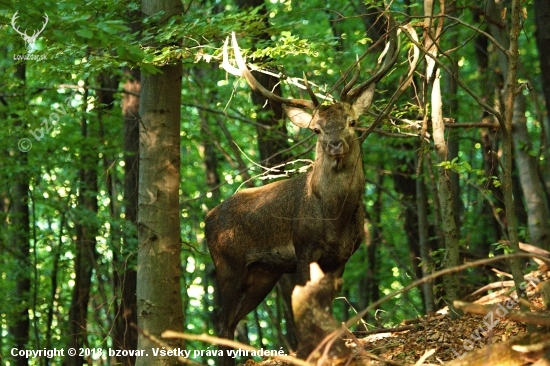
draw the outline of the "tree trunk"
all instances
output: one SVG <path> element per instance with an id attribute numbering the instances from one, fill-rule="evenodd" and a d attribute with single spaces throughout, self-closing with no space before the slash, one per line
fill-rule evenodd
<path id="1" fill-rule="evenodd" d="M 280 153 L 288 148 L 286 125 L 284 119 L 284 114 L 281 103 L 267 100 L 259 94 L 251 91 L 251 97 L 253 102 L 257 107 L 258 114 L 257 137 L 261 164 L 268 167 L 272 167 L 286 161 L 286 156 Z M 255 78 L 267 89 L 277 95 L 281 95 L 280 79 L 276 77 L 260 72 L 252 71 Z M 244 9 L 257 7 L 264 4 L 264 0 L 236 0 L 238 6 Z M 259 11 L 264 13 L 265 25 L 266 29 L 269 27 L 268 18 L 265 8 L 263 8 Z M 260 36 L 260 39 L 265 40 L 271 38 L 267 32 L 263 32 Z"/>
<path id="2" fill-rule="evenodd" d="M 534 10 L 536 29 L 535 33 L 540 63 L 540 75 L 545 103 L 545 113 L 541 113 L 542 127 L 544 135 L 544 147 L 542 148 L 544 160 L 540 162 L 541 168 L 541 172 L 549 206 L 550 204 L 550 112 L 550 22 L 550 7 L 547 0 L 534 0 Z"/>
<path id="3" fill-rule="evenodd" d="M 393 179 L 395 191 L 401 194 L 402 198 L 405 203 L 404 214 L 404 229 L 409 245 L 409 255 L 412 266 L 412 271 L 415 275 L 415 279 L 422 279 L 422 270 L 420 266 L 420 256 L 418 222 L 418 217 L 416 209 L 417 197 L 415 177 L 414 160 L 410 158 L 400 157 L 395 159 L 396 165 L 406 166 L 406 170 L 393 173 Z M 401 150 L 413 152 L 416 148 L 411 144 L 401 144 Z"/>
<path id="4" fill-rule="evenodd" d="M 510 241 L 510 247 L 513 253 L 519 251 L 519 244 L 512 188 L 512 132 L 513 108 L 517 83 L 516 77 L 518 57 L 519 59 L 518 39 L 521 28 L 520 21 L 521 6 L 519 0 L 513 0 L 512 3 L 510 34 L 508 52 L 504 96 L 504 117 L 501 123 L 502 145 L 502 188 L 504 196 L 507 225 L 508 240 Z M 521 262 L 518 258 L 508 260 L 516 287 L 516 291 L 518 298 L 526 296 L 520 285 L 524 281 Z M 522 310 L 527 311 L 527 307 L 521 302 Z M 494 0 L 489 0 L 490 4 Z"/>
<path id="5" fill-rule="evenodd" d="M 52 349 L 52 334 L 55 332 L 53 324 L 54 317 L 54 313 L 57 313 L 57 309 L 55 305 L 58 301 L 59 280 L 58 279 L 60 271 L 59 270 L 61 259 L 61 250 L 63 243 L 63 233 L 66 223 L 66 213 L 62 212 L 59 219 L 58 228 L 59 226 L 58 242 L 56 246 L 53 246 L 51 254 L 53 263 L 51 269 L 51 282 L 49 304 L 46 314 L 46 323 L 43 348 L 48 349 Z"/>
<path id="6" fill-rule="evenodd" d="M 220 202 L 220 189 L 221 179 L 218 170 L 218 156 L 214 142 L 216 138 L 213 134 L 211 127 L 212 121 L 221 117 L 206 112 L 200 109 L 197 109 L 201 124 L 200 129 L 202 154 L 205 173 L 205 180 L 210 196 L 211 201 L 205 201 L 209 211 L 213 206 L 210 202 L 217 204 Z M 215 267 L 212 261 L 207 261 L 205 265 L 202 284 L 205 294 L 208 294 L 210 286 L 214 287 L 213 298 L 211 302 L 209 296 L 205 296 L 203 300 L 205 309 L 211 306 L 215 309 L 221 309 L 221 301 L 216 276 Z M 198 105 L 202 105 L 208 100 L 214 100 L 218 99 L 216 90 L 209 91 L 203 84 L 202 81 L 207 80 L 217 73 L 219 68 L 217 64 L 212 64 L 211 68 L 193 68 L 196 80 L 196 85 L 201 91 L 200 95 L 195 102 Z M 209 312 L 209 322 L 212 323 L 205 328 L 207 329 L 215 329 L 215 334 L 219 334 L 219 320 L 218 311 Z M 202 240 L 202 247 L 204 252 L 208 252 L 206 240 Z"/>
<path id="7" fill-rule="evenodd" d="M 28 347 L 30 327 L 29 313 L 31 302 L 30 292 L 31 288 L 31 275 L 32 271 L 30 259 L 30 243 L 29 190 L 28 159 L 27 152 L 19 151 L 13 153 L 19 163 L 21 173 L 15 175 L 10 195 L 8 229 L 9 246 L 13 248 L 13 260 L 16 264 L 14 272 L 10 275 L 15 283 L 14 293 L 10 300 L 12 317 L 7 319 L 8 323 L 8 330 L 13 340 L 13 348 L 24 349 Z M 26 68 L 24 63 L 16 66 L 16 76 L 24 86 L 26 78 Z M 16 366 L 28 366 L 28 359 L 24 357 L 16 357 L 12 360 Z M 21 125 L 25 124 L 21 121 L 17 121 Z"/>
<path id="8" fill-rule="evenodd" d="M 445 85 L 446 93 L 449 97 L 446 100 L 445 106 L 443 107 L 449 117 L 454 117 L 459 111 L 458 96 L 457 98 L 458 89 L 458 85 L 456 81 L 459 77 L 459 69 L 457 56 L 453 52 L 449 56 L 451 74 L 445 72 Z M 453 214 L 458 231 L 461 225 L 461 219 L 464 209 L 460 196 L 460 189 L 459 174 L 454 170 L 450 172 L 450 179 L 453 195 Z M 448 155 L 447 159 L 451 161 L 458 157 L 459 147 L 459 139 L 457 130 L 450 129 L 447 137 L 448 149 Z M 457 27 L 450 27 L 447 40 L 451 49 L 455 49 L 459 47 L 459 33 Z M 447 0 L 445 6 L 445 11 L 449 16 L 456 17 L 458 16 L 456 12 L 457 0 Z M 455 120 L 455 123 L 460 121 Z"/>
<path id="9" fill-rule="evenodd" d="M 419 166 L 419 173 L 415 181 L 416 185 L 416 199 L 418 226 L 418 235 L 420 256 L 422 263 L 421 268 L 423 277 L 429 274 L 429 270 L 433 267 L 432 259 L 430 255 L 430 240 L 429 236 L 428 209 L 428 203 L 426 187 L 424 181 L 423 166 Z M 422 283 L 422 294 L 424 307 L 426 313 L 435 312 L 436 308 L 434 298 L 433 285 L 432 281 Z"/>
<path id="10" fill-rule="evenodd" d="M 536 157 L 532 152 L 532 146 L 527 128 L 527 120 L 525 116 L 525 98 L 520 92 L 515 99 L 513 119 L 514 143 L 514 147 L 516 163 L 519 173 L 519 177 L 527 209 L 530 243 L 543 249 L 550 250 L 550 215 L 547 204 L 546 195 L 538 174 Z"/>
<path id="11" fill-rule="evenodd" d="M 180 134 L 182 70 L 182 64 L 174 60 L 172 65 L 161 66 L 161 73 L 153 75 L 141 74 L 142 87 L 140 99 L 140 123 L 138 223 L 137 307 L 138 311 L 138 327 L 156 337 L 166 330 L 183 331 L 184 318 L 182 308 L 180 277 L 180 221 L 179 198 L 180 170 Z M 177 365 L 177 358 L 152 353 L 151 348 L 158 347 L 140 332 L 137 349 L 149 350 L 144 357 L 138 357 L 136 361 L 137 366 L 162 365 Z M 182 5 L 180 1 L 142 0 L 142 10 L 145 16 L 149 16 L 164 11 L 160 24 L 173 15 L 182 13 Z M 173 347 L 182 347 L 182 343 L 176 340 L 166 342 Z"/>
<path id="12" fill-rule="evenodd" d="M 85 89 L 83 97 L 83 116 L 81 120 L 81 134 L 85 143 L 80 153 L 81 158 L 79 176 L 80 184 L 78 198 L 78 204 L 82 212 L 86 214 L 78 218 L 75 226 L 76 230 L 76 252 L 74 264 L 75 278 L 75 283 L 73 290 L 71 306 L 69 312 L 69 340 L 68 347 L 77 349 L 88 347 L 87 328 L 88 306 L 92 284 L 92 273 L 96 259 L 96 237 L 98 233 L 98 227 L 94 220 L 90 220 L 88 216 L 97 216 L 98 208 L 97 194 L 98 190 L 97 183 L 97 156 L 95 151 L 91 148 L 89 128 L 86 111 L 87 107 L 88 89 Z M 67 356 L 63 365 L 72 366 L 79 366 L 84 364 L 85 359 L 77 354 L 73 356 Z M 90 358 L 87 363 L 91 364 Z"/>
<path id="13" fill-rule="evenodd" d="M 547 0 L 534 0 L 534 12 L 536 27 L 536 38 L 539 56 L 541 73 L 540 75 L 546 107 L 546 111 L 550 110 L 550 7 Z M 546 145 L 547 150 L 550 144 L 550 117 L 547 112 L 546 116 L 543 122 L 544 126 Z"/>
<path id="14" fill-rule="evenodd" d="M 328 337 L 341 328 L 341 324 L 333 318 L 330 310 L 335 293 L 342 283 L 340 279 L 331 273 L 324 275 L 317 263 L 310 263 L 310 279 L 304 286 L 297 285 L 292 294 L 292 305 L 297 327 L 297 333 L 299 341 L 296 357 L 302 359 L 307 359 L 316 364 L 334 364 L 327 359 L 342 361 L 348 359 L 351 352 L 350 348 L 346 347 L 344 339 L 340 337 L 335 337 L 329 342 L 330 346 L 326 346 L 318 350 L 317 348 L 327 336 Z"/>
<path id="15" fill-rule="evenodd" d="M 135 228 L 137 221 L 138 196 L 139 156 L 139 96 L 124 93 L 122 103 L 124 134 L 123 148 L 124 152 L 124 196 L 126 228 L 123 232 L 123 249 L 113 255 L 113 264 L 115 269 L 114 278 L 114 291 L 119 301 L 116 308 L 115 326 L 113 336 L 113 344 L 117 349 L 126 350 L 137 349 L 137 331 L 130 324 L 137 324 L 136 281 L 137 277 L 136 270 L 136 255 L 131 255 L 137 248 L 137 234 Z M 139 94 L 141 87 L 139 70 L 133 70 L 125 69 L 124 74 L 125 79 L 124 90 L 134 93 Z M 120 356 L 116 360 L 124 366 L 135 365 L 135 356 Z"/>
<path id="16" fill-rule="evenodd" d="M 438 193 L 441 216 L 441 228 L 443 232 L 445 243 L 445 257 L 442 264 L 445 269 L 459 265 L 459 234 L 455 219 L 454 212 L 455 206 L 452 185 L 448 170 L 440 164 L 438 168 Z M 431 115 L 434 146 L 439 164 L 449 160 L 449 154 L 445 136 L 443 118 L 440 70 L 435 67 L 435 61 L 430 57 L 426 56 L 427 65 L 426 80 L 432 80 L 431 101 Z M 426 48 L 435 58 L 437 53 L 436 41 L 439 37 L 442 27 L 442 18 L 438 19 L 437 25 L 432 25 L 433 17 L 433 4 L 431 0 L 424 0 L 424 11 L 430 22 L 425 29 Z M 453 301 L 459 299 L 459 282 L 457 274 L 451 274 L 443 277 L 443 283 L 452 318 L 460 317 L 461 313 L 451 305 Z"/>
<path id="17" fill-rule="evenodd" d="M 380 298 L 379 279 L 379 261 L 378 256 L 379 248 L 384 242 L 384 235 L 382 228 L 382 189 L 384 182 L 384 175 L 380 173 L 382 169 L 380 165 L 371 170 L 374 172 L 376 185 L 372 197 L 374 204 L 369 208 L 365 208 L 366 221 L 370 222 L 370 231 L 368 236 L 366 236 L 367 257 L 367 261 L 365 274 L 361 280 L 359 286 L 362 290 L 358 305 L 358 308 L 363 309 L 367 307 L 370 303 L 375 302 Z M 376 320 L 369 317 L 372 312 L 369 312 L 367 321 L 372 322 Z"/>
<path id="18" fill-rule="evenodd" d="M 487 243 L 498 241 L 506 232 L 504 212 L 503 197 L 500 187 L 495 186 L 493 179 L 488 179 L 488 188 L 493 199 L 483 205 L 484 216 L 489 217 L 491 221 L 493 231 L 492 236 L 488 231 L 484 233 Z M 475 41 L 476 57 L 478 64 L 478 73 L 480 76 L 480 83 L 483 87 L 482 94 L 482 101 L 487 102 L 489 98 L 487 97 L 495 94 L 496 85 L 490 84 L 489 59 L 489 47 L 488 38 L 483 34 L 477 34 Z M 481 129 L 481 140 L 483 159 L 483 166 L 485 177 L 497 176 L 499 164 L 498 159 L 498 134 L 496 130 L 488 129 Z M 488 255 L 490 248 L 486 245 L 479 246 L 477 245 L 473 247 L 473 251 L 480 256 L 484 256 Z M 482 121 L 496 122 L 485 109 L 481 117 Z M 476 11 L 474 21 L 480 22 L 480 13 Z"/>

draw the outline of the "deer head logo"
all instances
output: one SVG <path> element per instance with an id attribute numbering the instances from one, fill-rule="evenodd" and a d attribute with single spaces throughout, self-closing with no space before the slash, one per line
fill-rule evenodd
<path id="1" fill-rule="evenodd" d="M 45 22 L 43 24 L 42 29 L 38 30 L 39 31 L 35 30 L 31 36 L 27 35 L 27 31 L 26 29 L 24 33 L 20 31 L 19 30 L 15 23 L 17 16 L 18 11 L 16 11 L 12 18 L 12 19 L 11 23 L 14 30 L 22 36 L 24 40 L 28 45 L 29 51 L 33 46 L 36 40 L 41 33 L 45 28 L 47 24 L 49 19 L 47 15 L 46 13 L 44 17 L 45 18 Z"/>

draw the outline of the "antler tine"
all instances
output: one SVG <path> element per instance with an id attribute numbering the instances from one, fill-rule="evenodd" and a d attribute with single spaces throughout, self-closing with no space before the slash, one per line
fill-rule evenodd
<path id="1" fill-rule="evenodd" d="M 238 68 L 231 66 L 228 61 L 227 52 L 227 39 L 224 46 L 222 66 L 225 70 L 234 75 L 244 77 L 253 91 L 260 94 L 266 99 L 290 106 L 312 109 L 316 109 L 316 104 L 310 100 L 286 98 L 281 97 L 268 90 L 259 83 L 254 77 L 248 68 L 240 50 L 236 38 L 234 31 L 232 34 L 232 42 L 235 58 Z"/>
<path id="2" fill-rule="evenodd" d="M 40 34 L 45 28 L 48 23 L 49 19 L 48 15 L 46 13 L 44 17 L 45 19 L 45 23 L 44 23 L 42 28 L 38 33 Z"/>
<path id="3" fill-rule="evenodd" d="M 346 96 L 360 76 L 360 65 L 359 58 L 356 54 L 356 66 L 357 68 L 355 73 L 350 81 L 344 87 L 341 92 L 340 96 L 340 100 L 342 100 L 342 101 L 346 99 Z"/>
<path id="4" fill-rule="evenodd" d="M 16 11 L 12 17 L 12 19 L 11 24 L 14 29 L 17 30 L 16 28 L 18 28 L 15 25 L 15 21 L 17 18 L 18 11 Z"/>
<path id="5" fill-rule="evenodd" d="M 394 23 L 392 17 L 388 14 L 389 35 L 389 39 L 384 50 L 381 55 L 380 58 L 386 54 L 384 65 L 377 73 L 368 80 L 362 83 L 351 90 L 342 99 L 350 102 L 359 95 L 372 84 L 376 83 L 384 77 L 391 69 L 397 60 L 399 52 L 399 48 L 397 44 L 397 27 Z"/>
<path id="6" fill-rule="evenodd" d="M 316 107 L 318 107 L 320 104 L 317 98 L 317 97 L 309 84 L 307 78 L 305 70 L 303 73 L 303 78 L 306 89 L 311 99 L 311 100 L 315 106 Z"/>
<path id="7" fill-rule="evenodd" d="M 18 15 L 17 17 L 18 11 L 16 11 L 13 16 L 12 18 L 12 22 L 11 23 L 14 30 L 18 33 L 22 35 L 24 34 L 19 31 L 19 27 L 16 26 L 15 22 L 18 17 Z"/>
<path id="8" fill-rule="evenodd" d="M 228 60 L 228 52 L 227 48 L 229 40 L 229 37 L 227 37 L 224 43 L 223 50 L 222 54 L 223 54 L 222 64 L 220 66 L 229 73 L 236 76 L 241 77 L 243 76 L 240 70 L 231 65 Z"/>

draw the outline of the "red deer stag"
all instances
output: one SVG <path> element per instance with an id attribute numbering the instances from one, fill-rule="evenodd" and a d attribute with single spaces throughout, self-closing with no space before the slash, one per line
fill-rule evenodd
<path id="1" fill-rule="evenodd" d="M 348 260 L 361 243 L 364 235 L 364 216 L 362 202 L 364 183 L 360 143 L 354 131 L 359 118 L 372 103 L 375 83 L 391 68 L 397 57 L 395 44 L 387 57 L 385 66 L 371 79 L 353 88 L 358 76 L 358 71 L 341 93 L 341 101 L 330 105 L 319 105 L 312 91 L 308 88 L 312 100 L 282 98 L 265 89 L 253 76 L 246 66 L 233 33 L 233 47 L 238 68 L 231 66 L 227 59 L 227 40 L 224 47 L 222 67 L 231 73 L 245 78 L 252 89 L 267 99 L 282 103 L 285 111 L 292 123 L 302 128 L 310 128 L 317 136 L 316 155 L 312 170 L 305 174 L 291 179 L 278 181 L 261 187 L 241 190 L 207 213 L 205 233 L 209 249 L 215 265 L 222 304 L 220 316 L 220 337 L 232 339 L 238 322 L 258 305 L 272 289 L 283 273 L 297 273 L 298 284 L 305 284 L 309 278 L 309 264 L 316 261 L 324 272 L 331 272 L 340 277 Z M 221 365 L 233 365 L 234 361 L 225 348 L 219 347 L 225 351 Z M 311 114 L 303 109 L 312 110 Z"/>

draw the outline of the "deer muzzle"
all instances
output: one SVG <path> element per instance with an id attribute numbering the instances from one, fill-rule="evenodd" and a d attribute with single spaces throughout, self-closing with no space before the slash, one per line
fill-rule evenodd
<path id="1" fill-rule="evenodd" d="M 341 159 L 346 152 L 344 141 L 341 139 L 337 139 L 339 140 L 333 140 L 329 141 L 328 146 L 328 155 L 336 158 L 337 159 Z"/>

